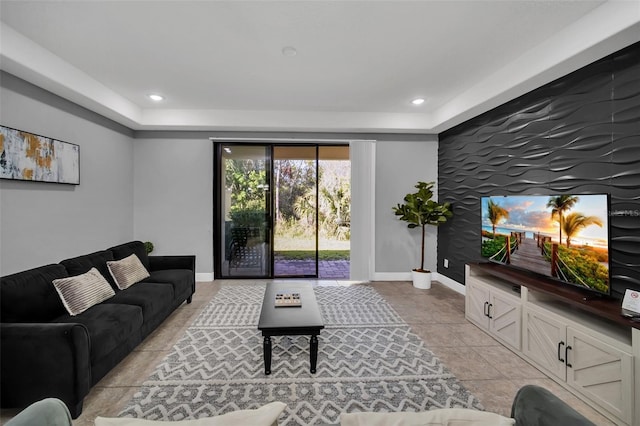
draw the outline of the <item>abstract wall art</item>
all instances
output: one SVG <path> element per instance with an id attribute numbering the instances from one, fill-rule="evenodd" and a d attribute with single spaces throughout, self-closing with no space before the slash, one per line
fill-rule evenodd
<path id="1" fill-rule="evenodd" d="M 7 127 L 0 125 L 0 178 L 5 179 L 44 182 L 49 182 L 76 185 L 80 185 L 80 166 L 79 145 L 69 143 Z"/>

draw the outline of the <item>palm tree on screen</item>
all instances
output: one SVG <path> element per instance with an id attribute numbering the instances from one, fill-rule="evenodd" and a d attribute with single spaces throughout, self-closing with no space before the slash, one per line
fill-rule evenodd
<path id="1" fill-rule="evenodd" d="M 552 197 L 548 200 L 546 207 L 551 208 L 551 216 L 552 220 L 557 220 L 559 224 L 559 244 L 563 243 L 562 242 L 563 222 L 563 216 L 565 211 L 571 210 L 579 200 L 579 197 L 575 196 L 567 195 L 562 195 L 558 196 Z"/>
<path id="2" fill-rule="evenodd" d="M 495 238 L 496 232 L 496 226 L 501 219 L 509 217 L 509 212 L 490 198 L 487 205 L 488 218 L 492 224 L 493 237 Z"/>
<path id="3" fill-rule="evenodd" d="M 601 219 L 596 216 L 585 216 L 581 213 L 577 212 L 574 212 L 567 215 L 564 219 L 562 226 L 566 235 L 566 245 L 568 249 L 570 246 L 572 237 L 576 234 L 582 229 L 592 225 L 603 226 Z"/>

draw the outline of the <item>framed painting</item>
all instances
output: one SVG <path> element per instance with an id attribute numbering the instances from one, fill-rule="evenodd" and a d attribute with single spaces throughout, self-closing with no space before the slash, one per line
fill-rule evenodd
<path id="1" fill-rule="evenodd" d="M 4 179 L 56 183 L 76 185 L 80 185 L 80 157 L 78 145 L 3 126 L 0 126 L 0 178 Z"/>

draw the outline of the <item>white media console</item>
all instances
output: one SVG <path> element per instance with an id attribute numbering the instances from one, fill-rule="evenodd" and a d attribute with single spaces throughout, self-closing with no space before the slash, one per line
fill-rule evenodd
<path id="1" fill-rule="evenodd" d="M 592 297 L 576 288 L 540 278 L 500 265 L 480 263 L 466 265 L 465 281 L 466 289 L 465 314 L 467 319 L 487 332 L 507 347 L 617 424 L 640 426 L 640 324 L 620 315 L 620 302 L 609 298 Z"/>

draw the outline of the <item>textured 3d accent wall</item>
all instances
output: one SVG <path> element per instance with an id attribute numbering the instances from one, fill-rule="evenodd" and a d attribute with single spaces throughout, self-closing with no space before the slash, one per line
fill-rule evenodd
<path id="1" fill-rule="evenodd" d="M 488 195 L 545 194 L 570 192 L 576 194 L 611 193 L 610 223 L 612 288 L 614 293 L 629 288 L 640 289 L 640 42 L 631 46 L 455 127 L 439 135 L 439 200 L 453 203 L 455 216 L 451 222 L 438 229 L 438 272 L 463 284 L 465 263 L 482 260 L 480 253 L 481 236 L 480 197 Z M 444 258 L 449 260 L 449 269 L 443 267 Z"/>

